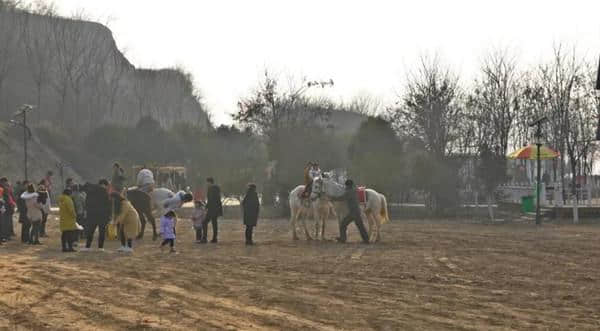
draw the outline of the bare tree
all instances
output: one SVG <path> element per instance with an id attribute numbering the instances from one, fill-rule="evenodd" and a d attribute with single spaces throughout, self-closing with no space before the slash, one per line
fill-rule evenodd
<path id="1" fill-rule="evenodd" d="M 516 115 L 519 110 L 518 98 L 520 93 L 520 82 L 522 75 L 517 69 L 515 58 L 506 49 L 493 51 L 484 57 L 481 67 L 481 75 L 475 82 L 475 86 L 470 101 L 479 118 L 480 128 L 483 132 L 480 137 L 486 137 L 485 142 L 487 146 L 499 146 L 499 155 L 507 155 L 511 130 L 513 127 Z"/>
<path id="2" fill-rule="evenodd" d="M 347 106 L 342 105 L 341 108 L 346 108 L 350 111 L 358 113 L 362 115 L 374 117 L 381 113 L 383 109 L 383 103 L 381 99 L 374 96 L 365 92 L 356 95 L 352 98 Z"/>
<path id="3" fill-rule="evenodd" d="M 438 160 L 442 160 L 448 155 L 452 154 L 459 137 L 461 122 L 464 118 L 464 110 L 461 104 L 462 92 L 458 82 L 458 77 L 447 68 L 443 67 L 437 56 L 430 58 L 426 56 L 422 56 L 417 70 L 409 74 L 408 81 L 405 87 L 406 91 L 402 96 L 398 107 L 392 110 L 395 127 L 404 133 L 419 139 L 423 141 L 426 147 Z"/>
<path id="4" fill-rule="evenodd" d="M 51 35 L 42 32 L 51 30 L 51 26 L 56 23 L 53 13 L 50 9 L 44 11 L 44 16 L 42 17 L 36 15 L 28 14 L 23 15 L 24 19 L 23 30 L 23 43 L 28 65 L 28 70 L 36 89 L 36 100 L 38 121 L 42 120 L 42 115 L 45 109 L 42 104 L 42 94 L 45 87 L 50 83 L 52 67 L 54 63 L 56 53 L 52 51 L 53 46 L 52 43 Z"/>
<path id="5" fill-rule="evenodd" d="M 574 212 L 574 221 L 577 222 L 577 179 L 579 162 L 587 150 L 591 136 L 586 127 L 586 122 L 591 122 L 590 113 L 591 108 L 586 99 L 586 90 L 591 87 L 586 85 L 584 61 L 576 55 L 575 50 L 565 51 L 563 45 L 557 45 L 554 49 L 552 61 L 539 67 L 541 85 L 548 104 L 551 116 L 553 137 L 558 144 L 560 150 L 566 152 L 571 174 L 571 192 L 573 196 Z M 565 175 L 564 162 L 561 162 L 561 178 L 564 188 L 564 181 Z"/>
<path id="6" fill-rule="evenodd" d="M 52 33 L 53 43 L 54 49 L 52 50 L 56 55 L 56 65 L 54 68 L 52 85 L 58 96 L 58 105 L 57 116 L 63 129 L 67 124 L 67 117 L 68 113 L 67 104 L 73 73 L 76 69 L 80 57 L 82 52 L 79 48 L 80 46 L 81 31 L 75 28 L 72 21 L 61 19 L 56 22 L 53 26 Z"/>
<path id="7" fill-rule="evenodd" d="M 291 83 L 290 88 L 282 90 L 278 84 L 278 80 L 265 71 L 264 79 L 259 86 L 249 97 L 241 99 L 238 103 L 238 111 L 233 115 L 233 119 L 243 127 L 263 137 L 266 141 L 269 160 L 281 163 L 288 154 L 289 146 L 286 146 L 286 134 L 301 128 L 313 128 L 325 122 L 331 111 L 332 104 L 322 99 L 312 99 L 305 94 L 310 88 L 327 86 L 331 83 L 323 84 L 313 84 L 305 79 Z M 266 186 L 265 203 L 271 203 L 272 193 L 279 192 L 285 202 L 290 187 L 282 187 L 283 177 L 280 171 L 275 171 L 277 175 L 273 177 L 273 181 Z"/>

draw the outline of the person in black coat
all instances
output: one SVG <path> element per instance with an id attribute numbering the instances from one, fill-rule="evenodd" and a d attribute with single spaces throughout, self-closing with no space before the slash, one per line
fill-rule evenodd
<path id="1" fill-rule="evenodd" d="M 210 243 L 217 243 L 218 231 L 218 225 L 217 221 L 218 217 L 223 216 L 223 209 L 221 199 L 221 194 L 219 186 L 214 184 L 214 180 L 211 176 L 206 179 L 208 188 L 207 191 L 207 202 L 206 206 L 207 210 L 207 214 L 204 222 L 203 223 L 203 237 L 201 243 L 207 243 L 207 237 L 208 223 L 211 222 L 213 230 L 213 237 Z"/>
<path id="2" fill-rule="evenodd" d="M 88 183 L 84 185 L 83 189 L 87 196 L 85 208 L 87 217 L 85 230 L 86 232 L 86 245 L 84 251 L 89 250 L 91 246 L 96 228 L 99 230 L 98 246 L 99 250 L 103 250 L 104 242 L 106 234 L 106 229 L 111 217 L 111 206 L 108 191 L 109 182 L 105 179 L 100 180 L 98 185 L 90 184 Z"/>
<path id="3" fill-rule="evenodd" d="M 246 245 L 254 245 L 252 237 L 253 233 L 253 229 L 257 224 L 260 206 L 255 184 L 249 184 L 248 189 L 244 198 L 242 202 L 243 212 L 243 221 L 246 228 L 245 235 L 246 241 Z"/>
<path id="4" fill-rule="evenodd" d="M 364 244 L 369 244 L 369 237 L 363 222 L 357 195 L 356 189 L 352 180 L 348 179 L 345 183 L 345 192 L 341 197 L 331 199 L 335 201 L 345 201 L 348 209 L 348 215 L 345 216 L 340 223 L 340 237 L 337 238 L 338 242 L 345 243 L 347 238 L 347 227 L 353 221 L 356 225 L 362 238 Z"/>

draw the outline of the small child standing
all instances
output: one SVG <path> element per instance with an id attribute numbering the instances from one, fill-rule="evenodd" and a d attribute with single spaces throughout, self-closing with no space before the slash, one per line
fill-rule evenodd
<path id="1" fill-rule="evenodd" d="M 174 211 L 170 211 L 160 218 L 160 226 L 161 234 L 163 238 L 163 241 L 161 245 L 161 251 L 167 243 L 170 245 L 170 252 L 172 253 L 176 252 L 174 248 L 175 234 L 175 228 L 177 220 L 176 215 Z"/>
<path id="2" fill-rule="evenodd" d="M 206 210 L 205 206 L 203 202 L 199 200 L 195 200 L 195 208 L 192 217 L 193 226 L 195 230 L 196 234 L 196 243 L 200 243 L 202 238 L 203 230 L 202 224 L 206 216 Z"/>

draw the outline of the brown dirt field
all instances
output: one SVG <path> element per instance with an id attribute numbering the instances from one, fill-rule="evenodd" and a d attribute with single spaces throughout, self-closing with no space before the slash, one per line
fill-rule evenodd
<path id="1" fill-rule="evenodd" d="M 33 247 L 11 242 L 0 247 L 0 330 L 168 330 L 249 329 L 272 330 L 291 329 L 418 330 L 457 329 L 466 330 L 549 329 L 600 330 L 600 226 L 545 225 L 540 227 L 522 224 L 484 225 L 450 222 L 394 222 L 383 227 L 383 243 L 369 246 L 359 245 L 356 230 L 350 227 L 350 243 L 292 241 L 287 220 L 261 221 L 256 233 L 257 247 L 243 246 L 243 229 L 238 220 L 223 220 L 221 224 L 221 243 L 201 245 L 193 243 L 189 222 L 181 220 L 178 226 L 177 254 L 162 253 L 149 238 L 136 242 L 134 255 L 116 253 L 117 243 L 113 241 L 107 243 L 108 252 L 59 253 L 59 235 L 54 222 L 45 245 Z M 336 235 L 331 222 L 328 227 L 329 236 Z"/>

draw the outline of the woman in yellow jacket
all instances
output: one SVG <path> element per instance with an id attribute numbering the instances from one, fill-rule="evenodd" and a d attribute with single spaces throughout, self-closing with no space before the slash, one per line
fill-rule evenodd
<path id="1" fill-rule="evenodd" d="M 62 233 L 61 237 L 62 251 L 65 252 L 76 252 L 73 248 L 74 236 L 78 228 L 76 222 L 76 214 L 74 204 L 71 197 L 71 189 L 65 189 L 62 195 L 58 199 L 60 222 L 59 220 L 60 229 Z"/>
<path id="2" fill-rule="evenodd" d="M 118 226 L 118 232 L 121 242 L 121 246 L 117 251 L 126 252 L 133 252 L 132 245 L 133 239 L 139 234 L 141 227 L 141 223 L 137 212 L 129 201 L 124 198 L 117 192 L 112 192 L 111 197 L 115 224 Z"/>

